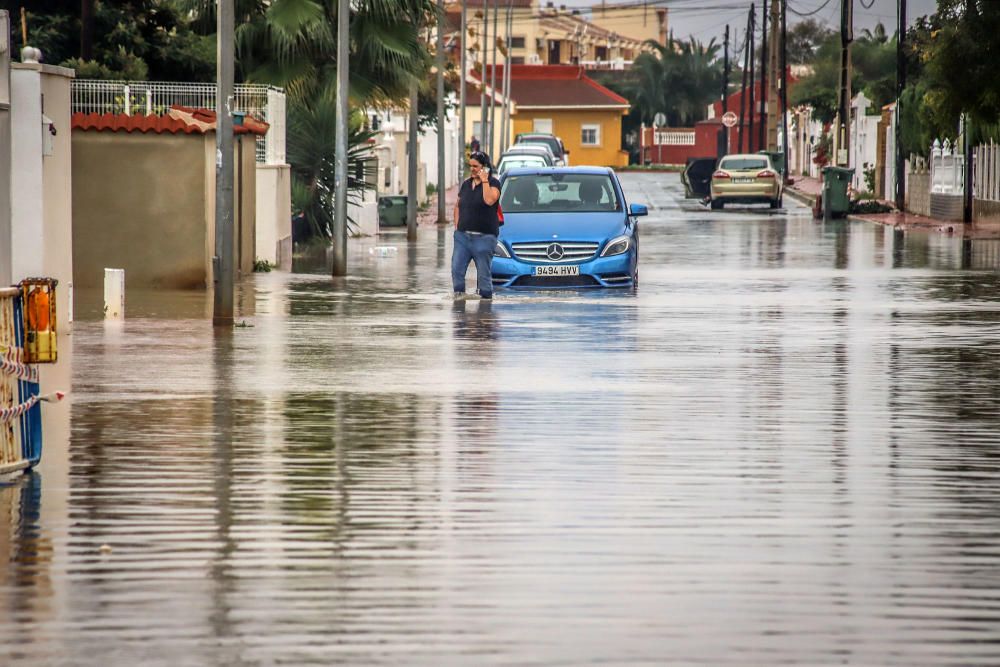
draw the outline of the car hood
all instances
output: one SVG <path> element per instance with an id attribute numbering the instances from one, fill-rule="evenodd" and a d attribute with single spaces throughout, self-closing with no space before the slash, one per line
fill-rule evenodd
<path id="1" fill-rule="evenodd" d="M 569 213 L 504 213 L 505 224 L 501 228 L 501 238 L 511 243 L 558 238 L 566 240 L 599 242 L 624 233 L 626 228 L 624 212 Z"/>

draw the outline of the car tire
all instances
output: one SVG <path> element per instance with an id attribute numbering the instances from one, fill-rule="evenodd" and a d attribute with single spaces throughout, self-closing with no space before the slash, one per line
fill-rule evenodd
<path id="1" fill-rule="evenodd" d="M 632 279 L 633 279 L 632 289 L 637 291 L 639 282 L 639 272 L 637 266 L 633 273 Z"/>
<path id="2" fill-rule="evenodd" d="M 770 200 L 769 204 L 771 209 L 776 209 L 780 207 L 781 203 L 781 199 L 779 197 L 778 199 L 774 199 Z"/>
<path id="3" fill-rule="evenodd" d="M 723 202 L 719 200 L 711 199 L 710 202 L 710 208 L 713 210 L 719 210 L 723 208 Z"/>

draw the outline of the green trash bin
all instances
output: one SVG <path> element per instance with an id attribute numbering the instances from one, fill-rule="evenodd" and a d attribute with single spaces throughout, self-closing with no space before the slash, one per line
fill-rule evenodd
<path id="1" fill-rule="evenodd" d="M 823 181 L 823 204 L 825 217 L 843 217 L 848 214 L 850 202 L 848 195 L 848 190 L 854 174 L 855 169 L 833 166 L 827 166 L 822 169 Z"/>
<path id="2" fill-rule="evenodd" d="M 382 227 L 405 227 L 407 224 L 407 207 L 408 199 L 406 195 L 400 196 L 383 196 L 378 198 L 378 205 L 379 225 Z"/>

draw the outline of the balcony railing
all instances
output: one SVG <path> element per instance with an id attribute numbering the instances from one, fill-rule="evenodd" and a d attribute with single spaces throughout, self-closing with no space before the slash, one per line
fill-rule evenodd
<path id="1" fill-rule="evenodd" d="M 72 111 L 84 113 L 116 113 L 128 115 L 164 115 L 174 105 L 211 109 L 216 109 L 216 85 L 209 83 L 105 81 L 97 80 L 74 80 L 72 84 Z M 237 84 L 234 90 L 233 111 L 242 111 L 269 124 L 270 128 L 265 136 L 257 138 L 256 155 L 257 163 L 280 164 L 285 163 L 286 97 L 283 89 L 267 85 Z"/>

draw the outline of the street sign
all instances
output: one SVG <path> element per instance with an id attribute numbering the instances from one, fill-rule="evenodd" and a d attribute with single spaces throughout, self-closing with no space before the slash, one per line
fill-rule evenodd
<path id="1" fill-rule="evenodd" d="M 728 128 L 731 128 L 737 125 L 738 117 L 736 113 L 732 111 L 728 111 L 722 116 L 721 120 L 724 126 Z"/>
<path id="2" fill-rule="evenodd" d="M 665 125 L 667 120 L 666 116 L 663 112 L 658 112 L 654 117 L 653 121 L 655 126 L 661 127 Z"/>

